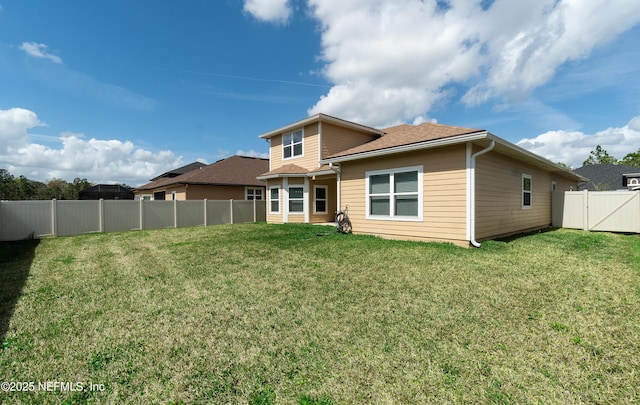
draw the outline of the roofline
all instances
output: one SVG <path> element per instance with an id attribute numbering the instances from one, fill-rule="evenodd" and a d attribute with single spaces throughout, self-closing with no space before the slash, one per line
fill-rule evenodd
<path id="1" fill-rule="evenodd" d="M 470 134 L 449 137 L 409 144 L 363 152 L 330 158 L 324 159 L 319 162 L 323 164 L 339 163 L 347 161 L 356 160 L 372 157 L 375 157 L 398 153 L 431 148 L 450 145 L 471 141 L 487 138 L 488 132 L 486 131 L 477 131 Z"/>
<path id="2" fill-rule="evenodd" d="M 309 177 L 308 174 L 302 174 L 298 173 L 294 174 L 280 173 L 276 173 L 278 174 L 265 175 L 257 176 L 256 179 L 259 180 L 266 180 L 283 177 L 289 177 L 287 178 L 296 177 L 303 178 L 305 177 Z"/>
<path id="3" fill-rule="evenodd" d="M 624 174 L 623 172 L 623 176 L 640 176 L 640 172 L 638 173 L 628 173 Z"/>
<path id="4" fill-rule="evenodd" d="M 263 134 L 258 136 L 261 138 L 267 139 L 287 131 L 293 130 L 298 127 L 302 127 L 315 122 L 326 122 L 349 128 L 355 129 L 372 133 L 382 136 L 385 132 L 380 130 L 360 124 L 338 118 L 321 113 L 305 118 Z"/>
<path id="5" fill-rule="evenodd" d="M 551 166 L 562 172 L 572 175 L 580 179 L 580 181 L 588 181 L 589 179 L 561 165 L 532 152 L 517 145 L 503 139 L 493 134 L 489 133 L 489 138 L 494 140 L 499 143 L 511 149 L 528 156 L 546 165 Z"/>
<path id="6" fill-rule="evenodd" d="M 485 130 L 481 130 L 472 133 L 416 143 L 371 151 L 358 153 L 320 160 L 320 164 L 330 164 L 388 155 L 392 154 L 433 148 L 458 144 L 484 139 L 492 140 L 499 144 L 537 161 L 544 165 L 549 166 L 583 181 L 588 181 L 588 179 L 562 166 L 514 144 L 499 137 Z"/>

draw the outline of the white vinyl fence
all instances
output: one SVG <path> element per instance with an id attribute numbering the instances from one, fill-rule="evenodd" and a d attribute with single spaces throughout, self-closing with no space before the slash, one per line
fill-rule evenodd
<path id="1" fill-rule="evenodd" d="M 640 191 L 598 191 L 586 191 L 560 192 L 553 194 L 552 221 L 553 226 L 558 227 L 580 229 L 592 231 L 603 231 L 633 233 L 640 233 Z"/>
<path id="2" fill-rule="evenodd" d="M 86 233 L 185 227 L 251 222 L 266 222 L 266 201 L 226 200 L 222 201 L 202 200 L 175 201 L 123 200 L 53 200 L 49 201 L 0 201 L 0 241 L 7 241 L 54 236 L 68 236 Z"/>

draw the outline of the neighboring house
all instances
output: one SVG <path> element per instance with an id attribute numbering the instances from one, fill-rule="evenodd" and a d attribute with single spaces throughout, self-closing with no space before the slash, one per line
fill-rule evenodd
<path id="1" fill-rule="evenodd" d="M 171 170 L 149 180 L 152 182 L 158 180 L 162 178 L 172 178 L 189 172 L 196 169 L 207 166 L 207 164 L 197 161 L 176 169 Z"/>
<path id="2" fill-rule="evenodd" d="M 270 168 L 257 179 L 267 180 L 267 221 L 273 223 L 305 222 L 318 223 L 333 221 L 336 209 L 348 207 L 354 232 L 376 235 L 387 238 L 448 241 L 462 246 L 479 245 L 477 241 L 541 228 L 551 225 L 551 191 L 577 189 L 578 183 L 587 179 L 483 130 L 428 123 L 417 125 L 401 125 L 380 130 L 319 113 L 259 136 L 270 142 Z"/>
<path id="3" fill-rule="evenodd" d="M 79 200 L 98 200 L 102 199 L 107 200 L 134 200 L 134 194 L 133 189 L 125 186 L 115 184 L 99 184 L 79 191 Z"/>
<path id="4" fill-rule="evenodd" d="M 601 191 L 626 190 L 640 190 L 640 168 L 630 166 L 614 164 L 595 164 L 593 165 L 586 165 L 580 168 L 573 170 L 578 174 L 587 178 L 587 182 L 580 184 L 578 190 Z"/>
<path id="5" fill-rule="evenodd" d="M 241 200 L 263 200 L 265 193 L 265 183 L 256 179 L 259 174 L 269 169 L 268 159 L 239 156 L 233 156 L 208 165 L 204 165 L 174 177 L 156 177 L 156 180 L 135 189 L 136 199 L 161 200 L 226 200 L 230 199 Z"/>

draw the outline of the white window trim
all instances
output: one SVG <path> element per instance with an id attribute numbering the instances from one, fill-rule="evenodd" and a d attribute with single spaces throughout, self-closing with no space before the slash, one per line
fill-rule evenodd
<path id="1" fill-rule="evenodd" d="M 281 210 L 281 203 L 282 201 L 280 187 L 278 186 L 270 186 L 269 189 L 268 197 L 269 211 L 270 214 L 280 214 Z M 275 189 L 278 191 L 278 211 L 272 211 L 271 196 L 271 190 L 272 190 Z"/>
<path id="2" fill-rule="evenodd" d="M 528 174 L 523 173 L 521 179 L 520 185 L 521 191 L 521 208 L 524 209 L 531 209 L 533 205 L 533 185 L 532 176 Z M 527 178 L 530 180 L 530 186 L 531 190 L 525 190 L 524 187 L 524 179 Z M 529 205 L 525 205 L 524 200 L 524 196 L 527 191 L 530 195 L 529 201 Z"/>
<path id="3" fill-rule="evenodd" d="M 365 193 L 366 219 L 377 220 L 397 221 L 416 222 L 423 222 L 424 203 L 423 166 L 419 165 L 420 166 L 413 166 L 390 169 L 370 171 L 365 172 Z M 370 215 L 370 203 L 369 182 L 370 176 L 389 174 L 390 176 L 390 188 L 393 187 L 393 176 L 395 173 L 408 172 L 417 171 L 418 175 L 418 192 L 418 214 L 416 217 L 402 216 L 395 216 L 393 196 L 396 194 L 390 191 L 390 216 L 374 215 Z M 415 194 L 413 193 L 405 193 L 408 194 Z"/>
<path id="4" fill-rule="evenodd" d="M 305 137 L 304 128 L 299 128 L 301 129 L 297 129 L 290 132 L 284 133 L 282 135 L 282 160 L 288 160 L 300 158 L 304 157 L 304 152 L 305 148 L 304 141 Z M 300 143 L 302 147 L 302 153 L 299 155 L 293 155 L 294 149 L 293 145 L 295 145 L 295 143 L 291 143 L 292 149 L 292 156 L 290 157 L 285 157 L 285 153 L 284 152 L 285 148 L 284 137 L 287 135 L 292 135 L 292 141 L 293 139 L 293 133 L 300 131 L 302 134 L 301 142 Z"/>
<path id="5" fill-rule="evenodd" d="M 306 212 L 305 205 L 306 207 L 305 196 L 306 188 L 301 184 L 290 184 L 288 185 L 287 194 L 287 202 L 288 211 L 289 215 L 305 215 L 305 210 Z M 290 208 L 290 204 L 289 204 L 291 200 L 296 201 L 300 201 L 303 203 L 303 207 L 302 211 L 291 211 Z M 303 197 L 301 198 L 296 198 L 292 199 L 290 196 L 290 189 L 293 188 L 301 188 L 303 191 Z"/>
<path id="6" fill-rule="evenodd" d="M 313 190 L 313 206 L 314 214 L 327 214 L 328 212 L 328 186 L 322 185 L 314 185 Z M 325 198 L 323 199 L 317 199 L 316 189 L 324 189 L 325 191 Z M 318 201 L 324 201 L 325 203 L 325 211 L 317 211 L 316 208 L 317 208 L 316 203 Z"/>
<path id="7" fill-rule="evenodd" d="M 256 192 L 257 191 L 263 191 L 263 189 L 259 187 L 245 187 L 245 200 L 249 200 L 249 192 L 250 190 L 253 191 L 253 196 L 255 200 Z M 261 199 L 256 201 L 260 201 L 264 200 L 264 196 L 265 195 L 261 194 Z"/>

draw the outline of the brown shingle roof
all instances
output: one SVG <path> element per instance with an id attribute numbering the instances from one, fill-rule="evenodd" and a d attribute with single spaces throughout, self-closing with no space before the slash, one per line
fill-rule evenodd
<path id="1" fill-rule="evenodd" d="M 263 182 L 256 179 L 257 176 L 269 169 L 269 159 L 238 156 L 236 155 L 216 162 L 173 178 L 165 178 L 149 183 L 137 188 L 136 190 L 147 190 L 177 184 L 223 185 L 265 186 Z"/>
<path id="2" fill-rule="evenodd" d="M 385 135 L 379 138 L 369 142 L 329 156 L 328 158 L 333 158 L 386 149 L 440 139 L 484 131 L 477 129 L 445 125 L 427 122 L 420 125 L 414 125 L 404 124 L 384 129 Z"/>
<path id="3" fill-rule="evenodd" d="M 258 177 L 263 179 L 277 177 L 281 175 L 285 176 L 305 175 L 309 176 L 316 175 L 322 175 L 326 174 L 331 171 L 331 167 L 328 165 L 323 165 L 312 170 L 308 170 L 299 166 L 292 164 L 288 164 L 278 168 L 262 174 Z"/>
<path id="4" fill-rule="evenodd" d="M 297 165 L 293 164 L 287 164 L 280 167 L 270 171 L 263 173 L 259 175 L 260 177 L 280 175 L 280 174 L 297 175 L 295 174 L 302 175 L 307 174 L 309 171 Z"/>

